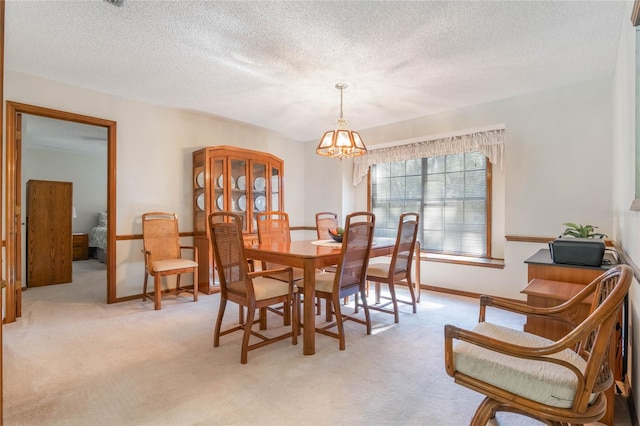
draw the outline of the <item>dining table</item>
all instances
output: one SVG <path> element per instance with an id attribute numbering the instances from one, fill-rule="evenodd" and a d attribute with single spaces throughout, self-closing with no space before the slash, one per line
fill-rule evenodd
<path id="1" fill-rule="evenodd" d="M 338 263 L 341 253 L 341 244 L 325 240 L 300 240 L 288 242 L 272 242 L 245 246 L 245 256 L 256 261 L 272 262 L 281 265 L 302 268 L 304 272 L 303 299 L 303 355 L 313 355 L 315 351 L 315 275 L 318 270 Z M 396 238 L 380 238 L 374 237 L 370 254 L 370 258 L 392 254 L 395 246 Z"/>

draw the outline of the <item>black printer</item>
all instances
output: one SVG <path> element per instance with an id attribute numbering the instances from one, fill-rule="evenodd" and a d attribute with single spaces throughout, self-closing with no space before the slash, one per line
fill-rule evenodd
<path id="1" fill-rule="evenodd" d="M 568 238 L 558 238 L 550 242 L 549 246 L 552 260 L 556 263 L 586 266 L 601 266 L 605 251 L 605 243 L 602 239 L 582 238 L 576 238 L 570 237 Z"/>

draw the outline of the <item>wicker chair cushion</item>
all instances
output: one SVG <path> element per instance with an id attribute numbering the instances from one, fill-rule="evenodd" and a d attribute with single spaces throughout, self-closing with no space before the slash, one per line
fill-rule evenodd
<path id="1" fill-rule="evenodd" d="M 170 259 L 166 260 L 159 260 L 153 262 L 153 272 L 161 272 L 178 269 L 184 268 L 197 267 L 198 263 L 192 260 L 188 259 Z"/>
<path id="2" fill-rule="evenodd" d="M 522 359 L 495 352 L 464 342 L 458 342 L 454 348 L 456 370 L 464 374 L 526 398 L 551 406 L 563 408 L 568 408 L 572 406 L 577 386 L 577 379 L 574 373 L 564 367 L 542 361 L 522 362 Z M 485 322 L 479 322 L 473 331 L 480 334 L 518 345 L 534 347 L 546 346 L 553 341 L 530 333 Z M 553 356 L 559 359 L 570 362 L 583 372 L 587 363 L 576 353 L 567 349 Z M 592 402 L 596 395 L 592 395 Z"/>
<path id="3" fill-rule="evenodd" d="M 289 293 L 289 283 L 274 279 L 265 277 L 255 277 L 253 280 L 254 291 L 256 300 L 257 301 L 285 295 Z M 243 282 L 228 283 L 228 290 L 235 293 L 244 294 L 245 292 L 245 283 Z M 294 292 L 296 292 L 296 288 L 294 286 Z"/>
<path id="4" fill-rule="evenodd" d="M 389 274 L 389 270 L 390 264 L 386 263 L 378 262 L 380 263 L 370 263 L 367 270 L 367 277 L 374 277 L 387 278 Z"/>

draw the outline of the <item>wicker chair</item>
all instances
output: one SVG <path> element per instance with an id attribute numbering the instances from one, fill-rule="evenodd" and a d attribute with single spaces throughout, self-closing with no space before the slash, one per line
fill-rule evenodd
<path id="1" fill-rule="evenodd" d="M 325 335 L 338 338 L 340 351 L 345 349 L 344 321 L 351 320 L 366 325 L 366 333 L 371 335 L 371 321 L 366 299 L 365 286 L 366 271 L 368 264 L 372 243 L 375 221 L 375 215 L 367 212 L 356 212 L 348 215 L 346 219 L 345 230 L 343 237 L 341 256 L 335 273 L 320 273 L 316 275 L 316 297 L 326 299 L 328 312 L 331 308 L 335 315 L 335 320 L 322 327 L 316 327 L 316 332 Z M 360 294 L 363 300 L 363 305 L 365 316 L 365 320 L 342 314 L 339 301 L 347 296 Z M 357 302 L 354 308 L 357 314 L 358 310 Z M 331 331 L 333 327 L 337 327 L 337 332 Z"/>
<path id="2" fill-rule="evenodd" d="M 479 322 L 473 330 L 466 330 L 450 325 L 445 325 L 445 365 L 447 373 L 454 378 L 456 383 L 486 395 L 470 424 L 484 426 L 499 411 L 515 412 L 537 419 L 549 425 L 581 424 L 599 421 L 606 412 L 605 391 L 613 384 L 614 378 L 609 363 L 609 347 L 618 317 L 618 313 L 630 286 L 633 274 L 628 265 L 619 265 L 602 274 L 566 303 L 550 308 L 531 307 L 524 303 L 486 296 L 481 297 Z M 511 329 L 485 321 L 487 306 L 532 316 L 566 322 L 580 303 L 591 303 L 590 314 L 557 342 L 519 330 Z"/>
<path id="3" fill-rule="evenodd" d="M 331 212 L 320 212 L 316 214 L 316 224 L 317 236 L 318 240 L 330 240 L 331 238 L 328 232 L 329 229 L 334 229 L 338 228 L 339 224 L 338 219 L 338 214 Z"/>
<path id="4" fill-rule="evenodd" d="M 178 221 L 176 213 L 158 212 L 149 212 L 142 215 L 143 243 L 143 248 L 145 263 L 145 270 L 142 301 L 146 301 L 147 295 L 154 298 L 154 309 L 161 310 L 161 277 L 171 275 L 177 275 L 175 294 L 183 291 L 193 293 L 193 302 L 197 301 L 198 295 L 197 277 L 198 265 L 197 261 L 198 257 L 197 247 L 191 246 L 181 246 L 178 228 Z M 180 278 L 183 273 L 193 273 L 193 288 L 184 288 L 180 286 Z M 153 295 L 147 292 L 148 275 L 154 276 L 154 290 Z M 182 250 L 193 250 L 193 259 L 182 258 Z"/>
<path id="5" fill-rule="evenodd" d="M 291 242 L 289 219 L 287 212 L 274 211 L 258 212 L 256 218 L 258 238 L 260 244 L 267 243 L 287 243 Z M 302 268 L 292 268 L 293 278 L 294 284 L 299 285 L 299 291 L 302 292 L 302 280 L 304 276 L 304 272 Z M 268 310 L 284 316 L 284 324 L 289 325 L 290 319 L 288 315 L 288 310 L 283 310 L 282 307 L 269 307 Z M 284 266 L 270 262 L 262 262 L 262 270 L 276 270 L 284 268 Z M 270 276 L 272 278 L 284 281 L 288 281 L 288 274 L 281 273 Z"/>
<path id="6" fill-rule="evenodd" d="M 416 298 L 411 277 L 411 269 L 413 257 L 415 250 L 419 221 L 419 215 L 415 213 L 403 213 L 400 217 L 396 242 L 390 263 L 375 263 L 370 265 L 367 271 L 367 281 L 375 282 L 375 305 L 369 305 L 370 309 L 393 314 L 395 323 L 399 322 L 398 302 L 412 306 L 413 313 L 417 313 Z M 406 280 L 411 300 L 404 300 L 396 298 L 395 283 L 402 280 Z M 381 284 L 387 284 L 389 291 L 389 297 L 381 295 Z M 388 299 L 386 303 L 380 303 L 381 299 Z"/>
<path id="7" fill-rule="evenodd" d="M 297 344 L 298 328 L 298 294 L 292 278 L 292 268 L 284 267 L 277 270 L 267 270 L 251 272 L 245 255 L 242 231 L 242 216 L 228 212 L 214 212 L 208 217 L 210 230 L 212 248 L 214 252 L 217 270 L 220 283 L 220 304 L 214 334 L 214 348 L 220 345 L 220 337 L 238 330 L 244 331 L 241 349 L 241 364 L 247 364 L 248 351 L 291 337 L 293 345 Z M 290 330 L 274 337 L 268 337 L 252 328 L 255 323 L 267 326 L 258 319 L 254 320 L 256 308 L 260 310 L 262 316 L 264 308 L 281 303 L 287 311 L 293 306 L 293 318 Z M 247 308 L 247 320 L 222 332 L 221 328 L 227 301 L 237 303 L 241 309 Z M 268 278 L 274 274 L 288 274 L 288 280 L 284 281 Z M 259 342 L 250 344 L 251 335 L 260 338 Z"/>

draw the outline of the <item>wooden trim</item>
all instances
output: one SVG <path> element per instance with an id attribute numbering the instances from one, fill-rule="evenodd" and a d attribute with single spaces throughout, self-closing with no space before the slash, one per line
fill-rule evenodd
<path id="1" fill-rule="evenodd" d="M 499 269 L 504 269 L 505 266 L 504 259 L 472 257 L 468 256 L 450 255 L 436 253 L 422 252 L 420 254 L 420 260 L 424 261 L 457 264 L 462 265 L 484 267 Z"/>
<path id="2" fill-rule="evenodd" d="M 116 239 L 117 241 L 138 240 L 142 240 L 144 235 L 140 234 L 125 234 L 123 235 L 116 235 Z M 196 233 L 192 232 L 180 232 L 178 237 L 194 237 Z"/>
<path id="3" fill-rule="evenodd" d="M 5 63 L 4 58 L 5 32 L 5 0 L 0 0 L 0 117 L 4 103 L 4 67 Z M 0 350 L 0 426 L 3 426 L 3 401 L 4 395 L 3 391 L 4 377 L 2 373 L 4 360 L 3 359 L 2 350 Z M 3 275 L 0 280 L 3 288 L 7 279 L 6 272 L 6 265 L 2 265 L 2 259 L 6 257 L 6 240 L 2 240 L 2 245 L 5 249 L 4 256 L 0 255 L 0 275 Z M 2 157 L 2 149 L 0 149 L 0 188 L 3 183 L 2 178 L 3 172 L 6 173 L 6 168 L 3 169 L 4 160 Z M 3 341 L 3 333 L 2 326 L 0 323 L 0 348 L 4 348 Z M 0 141 L 4 130 L 2 120 L 0 119 Z M 0 307 L 3 307 L 2 295 L 2 291 L 0 291 Z M 2 234 L 6 236 L 6 221 Z M 0 314 L 0 322 L 3 321 Z"/>
<path id="4" fill-rule="evenodd" d="M 557 237 L 541 237 L 531 236 L 511 235 L 505 236 L 506 241 L 515 242 L 541 243 L 548 243 Z"/>
<path id="5" fill-rule="evenodd" d="M 107 128 L 107 171 L 108 175 L 107 186 L 107 209 L 109 216 L 109 221 L 107 227 L 107 259 L 116 259 L 115 237 L 116 211 L 116 143 L 117 127 L 115 121 L 10 101 L 6 101 L 6 176 L 6 198 L 5 218 L 14 218 L 16 213 L 16 205 L 20 202 L 17 198 L 16 187 L 18 168 L 15 159 L 18 148 L 16 140 L 17 136 L 16 117 L 21 114 L 27 114 L 103 127 Z M 16 302 L 19 295 L 15 295 L 15 279 L 11 275 L 16 268 L 16 239 L 16 222 L 8 219 L 6 224 L 7 246 L 6 252 L 7 288 L 7 294 L 5 318 L 6 322 L 14 322 L 16 318 Z M 107 262 L 107 303 L 114 303 L 116 299 L 116 261 Z"/>
<path id="6" fill-rule="evenodd" d="M 632 24 L 634 27 L 640 25 L 640 0 L 635 0 L 633 7 L 631 16 L 631 20 Z"/>
<path id="7" fill-rule="evenodd" d="M 420 285 L 421 290 L 431 291 L 433 292 L 447 294 L 464 297 L 467 297 L 475 299 L 479 299 L 479 297 L 488 293 L 479 293 L 463 291 L 440 287 L 423 284 Z M 509 298 L 504 299 L 509 300 L 515 302 L 522 302 L 522 300 L 518 300 Z"/>

